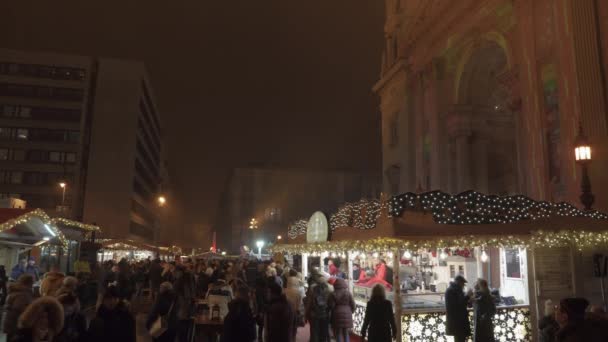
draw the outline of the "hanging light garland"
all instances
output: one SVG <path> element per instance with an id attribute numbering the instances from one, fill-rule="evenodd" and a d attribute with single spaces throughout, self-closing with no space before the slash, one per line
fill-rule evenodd
<path id="1" fill-rule="evenodd" d="M 316 243 L 294 244 L 278 244 L 271 247 L 272 253 L 288 253 L 292 254 L 332 252 L 337 253 L 343 253 L 357 251 L 368 253 L 404 250 L 414 251 L 421 250 L 453 248 L 471 248 L 483 246 L 485 248 L 491 247 L 502 248 L 537 248 L 546 247 L 551 248 L 569 246 L 573 245 L 580 250 L 608 245 L 608 231 L 598 232 L 593 232 L 565 230 L 558 232 L 550 232 L 538 231 L 526 236 L 470 236 L 447 238 L 441 238 L 419 241 L 394 238 L 376 238 L 368 240 L 362 240 L 332 241 Z"/>
<path id="2" fill-rule="evenodd" d="M 338 210 L 335 214 L 331 215 L 330 222 L 330 226 L 332 231 L 340 227 L 351 227 L 364 230 L 375 228 L 378 220 L 385 205 L 378 200 L 361 199 L 360 201 L 352 203 L 347 203 Z"/>
<path id="3" fill-rule="evenodd" d="M 288 228 L 288 236 L 290 239 L 294 239 L 301 235 L 305 235 L 306 233 L 307 225 L 307 221 L 305 220 L 298 220 L 290 225 Z"/>
<path id="4" fill-rule="evenodd" d="M 537 220 L 549 218 L 553 216 L 566 217 L 585 217 L 595 219 L 608 219 L 608 215 L 597 211 L 583 211 L 567 203 L 553 203 L 542 201 L 535 201 L 523 195 L 501 197 L 492 195 L 487 195 L 472 191 L 461 193 L 457 195 L 452 195 L 439 191 L 434 191 L 421 194 L 407 193 L 392 197 L 389 203 L 389 215 L 393 217 L 401 216 L 405 210 L 421 210 L 431 212 L 436 222 L 442 224 L 500 224 L 511 223 L 526 220 Z"/>
<path id="5" fill-rule="evenodd" d="M 55 225 L 61 224 L 66 226 L 79 228 L 83 230 L 91 232 L 93 231 L 100 232 L 101 230 L 99 226 L 93 225 L 71 220 L 64 218 L 55 218 L 51 219 L 51 224 L 52 222 L 54 226 Z"/>
<path id="6" fill-rule="evenodd" d="M 67 247 L 68 243 L 64 235 L 55 225 L 53 221 L 43 210 L 39 209 L 34 210 L 12 219 L 10 219 L 0 225 L 0 233 L 11 229 L 19 225 L 25 224 L 32 219 L 37 218 L 58 238 L 63 247 Z"/>

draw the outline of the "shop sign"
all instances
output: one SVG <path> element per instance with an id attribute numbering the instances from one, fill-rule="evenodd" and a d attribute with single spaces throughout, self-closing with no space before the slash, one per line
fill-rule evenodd
<path id="1" fill-rule="evenodd" d="M 306 235 L 308 243 L 319 242 L 323 242 L 327 241 L 328 237 L 328 222 L 326 216 L 322 212 L 318 211 L 313 214 L 308 222 L 307 227 L 307 231 Z"/>

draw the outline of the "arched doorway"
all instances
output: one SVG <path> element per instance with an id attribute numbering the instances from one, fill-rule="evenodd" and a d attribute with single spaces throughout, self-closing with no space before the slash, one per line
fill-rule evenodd
<path id="1" fill-rule="evenodd" d="M 454 165 L 463 165 L 456 168 L 455 183 L 450 185 L 457 192 L 471 190 L 496 194 L 512 194 L 518 192 L 516 114 L 508 107 L 509 95 L 499 80 L 501 75 L 508 70 L 507 56 L 503 48 L 495 42 L 484 41 L 475 48 L 466 62 L 458 81 L 458 95 L 455 115 L 459 117 L 457 121 L 461 128 L 454 131 L 459 132 L 451 136 L 450 143 L 456 153 L 452 154 Z M 462 158 L 468 165 L 464 166 L 463 162 Z"/>

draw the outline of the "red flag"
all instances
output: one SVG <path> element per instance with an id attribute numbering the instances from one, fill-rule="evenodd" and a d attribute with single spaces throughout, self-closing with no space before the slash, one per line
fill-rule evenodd
<path id="1" fill-rule="evenodd" d="M 214 254 L 217 250 L 216 241 L 216 233 L 214 230 L 213 234 L 212 247 L 212 251 Z"/>

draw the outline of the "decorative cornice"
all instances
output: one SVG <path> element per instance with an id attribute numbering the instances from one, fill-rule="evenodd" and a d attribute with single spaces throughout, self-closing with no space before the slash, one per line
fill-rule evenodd
<path id="1" fill-rule="evenodd" d="M 399 72 L 403 71 L 407 71 L 409 68 L 407 63 L 405 59 L 398 59 L 389 70 L 384 73 L 379 81 L 372 87 L 372 92 L 376 93 L 380 92 Z"/>

